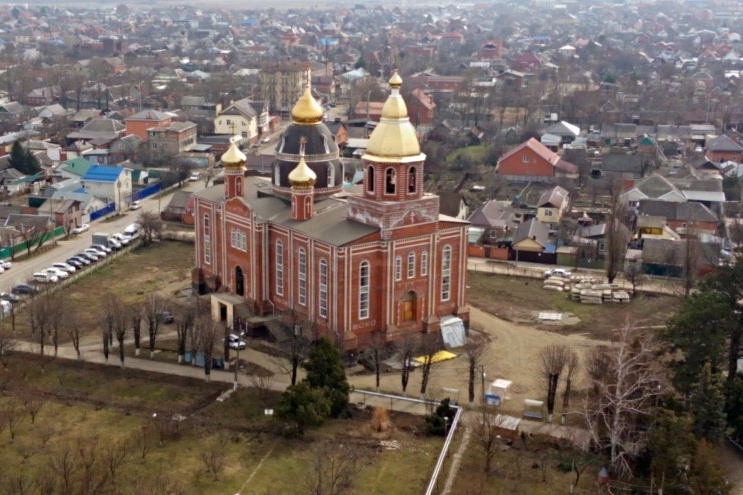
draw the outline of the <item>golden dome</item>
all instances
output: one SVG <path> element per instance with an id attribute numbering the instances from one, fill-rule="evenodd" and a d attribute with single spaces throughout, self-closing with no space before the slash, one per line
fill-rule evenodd
<path id="1" fill-rule="evenodd" d="M 308 85 L 305 89 L 303 95 L 294 106 L 291 112 L 293 123 L 309 125 L 316 124 L 322 122 L 324 114 L 323 107 L 316 101 L 312 95 L 310 86 Z"/>
<path id="2" fill-rule="evenodd" d="M 307 164 L 303 155 L 302 155 L 298 164 L 289 174 L 288 178 L 291 184 L 293 189 L 302 189 L 304 190 L 312 188 L 317 178 L 316 174 Z"/>
<path id="3" fill-rule="evenodd" d="M 221 160 L 225 168 L 239 168 L 243 166 L 246 162 L 247 158 L 245 154 L 240 151 L 238 147 L 236 142 L 232 142 L 228 150 L 222 155 Z"/>
<path id="4" fill-rule="evenodd" d="M 417 134 L 408 117 L 407 107 L 399 91 L 402 80 L 396 71 L 389 82 L 391 87 L 391 93 L 384 104 L 380 121 L 370 136 L 366 152 L 363 158 L 370 161 L 381 161 L 385 162 L 394 161 L 419 161 L 425 159 L 425 155 L 421 153 Z"/>
<path id="5" fill-rule="evenodd" d="M 398 73 L 396 69 L 389 81 L 389 84 L 391 88 L 400 88 L 403 82 L 402 78 L 401 78 Z"/>

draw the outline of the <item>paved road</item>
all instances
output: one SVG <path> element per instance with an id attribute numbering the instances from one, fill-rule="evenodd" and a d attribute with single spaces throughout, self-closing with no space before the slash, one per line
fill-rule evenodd
<path id="1" fill-rule="evenodd" d="M 11 269 L 0 275 L 0 291 L 9 292 L 13 285 L 28 281 L 32 274 L 50 266 L 53 262 L 63 262 L 71 256 L 90 246 L 92 242 L 92 234 L 104 232 L 111 234 L 122 231 L 130 224 L 136 222 L 139 213 L 143 211 L 157 212 L 167 206 L 173 194 L 172 190 L 164 194 L 160 200 L 153 197 L 142 200 L 142 209 L 135 211 L 124 211 L 122 216 L 108 221 L 104 219 L 93 222 L 89 231 L 79 235 L 73 236 L 66 240 L 61 238 L 57 240 L 54 248 L 27 259 L 21 259 L 14 261 Z M 183 190 L 195 191 L 204 188 L 203 180 L 185 184 Z"/>

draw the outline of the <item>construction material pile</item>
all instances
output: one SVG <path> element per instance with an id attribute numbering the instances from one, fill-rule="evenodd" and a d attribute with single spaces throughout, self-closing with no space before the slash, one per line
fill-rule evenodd
<path id="1" fill-rule="evenodd" d="M 557 277 L 549 277 L 543 283 L 543 289 L 553 291 L 569 293 L 572 300 L 586 304 L 602 304 L 605 302 L 611 302 L 624 303 L 629 302 L 630 296 L 628 292 L 620 288 L 614 284 L 603 283 L 591 277 L 579 276 L 574 276 L 569 278 Z"/>

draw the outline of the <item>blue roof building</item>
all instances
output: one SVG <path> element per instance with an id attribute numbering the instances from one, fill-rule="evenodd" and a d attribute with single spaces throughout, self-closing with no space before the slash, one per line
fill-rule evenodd
<path id="1" fill-rule="evenodd" d="M 107 203 L 115 203 L 117 211 L 128 208 L 132 194 L 132 177 L 131 170 L 123 167 L 99 165 L 91 165 L 85 174 L 82 179 L 86 191 Z"/>

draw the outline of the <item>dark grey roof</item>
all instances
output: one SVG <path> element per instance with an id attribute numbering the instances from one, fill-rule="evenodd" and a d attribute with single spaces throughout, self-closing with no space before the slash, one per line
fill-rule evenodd
<path id="1" fill-rule="evenodd" d="M 440 213 L 453 217 L 456 217 L 460 211 L 460 206 L 463 199 L 461 193 L 450 191 L 438 192 L 440 203 Z"/>
<path id="2" fill-rule="evenodd" d="M 10 214 L 6 219 L 4 226 L 9 227 L 15 227 L 21 230 L 25 229 L 33 231 L 43 230 L 52 222 L 51 217 L 47 215 Z"/>
<path id="3" fill-rule="evenodd" d="M 637 183 L 635 187 L 650 198 L 656 198 L 678 189 L 667 179 L 657 174 L 653 174 Z"/>
<path id="4" fill-rule="evenodd" d="M 506 203 L 495 200 L 490 200 L 474 211 L 470 216 L 468 220 L 473 226 L 489 228 L 490 227 L 506 227 L 513 223 L 513 211 Z"/>
<path id="5" fill-rule="evenodd" d="M 222 115 L 241 115 L 247 118 L 251 119 L 256 117 L 258 113 L 254 107 L 251 101 L 247 98 L 243 98 L 234 102 L 219 114 Z"/>
<path id="6" fill-rule="evenodd" d="M 601 168 L 603 171 L 610 172 L 641 174 L 643 173 L 644 164 L 642 158 L 637 155 L 632 155 L 624 153 L 610 153 L 603 156 Z"/>
<path id="7" fill-rule="evenodd" d="M 166 209 L 174 208 L 177 209 L 184 209 L 187 207 L 189 199 L 190 199 L 193 193 L 189 191 L 178 190 L 174 192 L 174 193 Z"/>
<path id="8" fill-rule="evenodd" d="M 246 188 L 244 199 L 257 217 L 270 223 L 282 225 L 290 229 L 331 245 L 341 246 L 378 232 L 378 228 L 347 219 L 347 202 L 336 198 L 326 198 L 316 201 L 314 205 L 314 216 L 310 219 L 303 221 L 296 221 L 291 218 L 291 209 L 289 200 L 272 195 L 269 181 L 254 177 L 247 177 L 246 182 Z M 197 197 L 211 202 L 220 203 L 224 201 L 224 187 L 218 184 L 193 194 Z"/>
<path id="9" fill-rule="evenodd" d="M 549 190 L 544 191 L 540 197 L 537 206 L 539 207 L 550 206 L 548 207 L 560 208 L 566 200 L 568 196 L 568 191 L 563 188 L 559 186 L 555 186 L 555 187 Z"/>
<path id="10" fill-rule="evenodd" d="M 719 152 L 743 152 L 743 148 L 729 137 L 726 135 L 721 135 L 706 142 L 706 149 L 710 151 Z"/>
<path id="11" fill-rule="evenodd" d="M 582 238 L 595 238 L 602 237 L 606 235 L 606 223 L 602 223 L 595 225 L 587 226 L 579 228 L 577 235 Z"/>
<path id="12" fill-rule="evenodd" d="M 675 220 L 687 222 L 717 222 L 718 218 L 717 215 L 704 205 L 697 202 L 690 202 L 680 203 L 657 200 L 644 199 L 639 202 L 638 209 L 638 214 L 643 215 L 660 216 L 670 220 Z"/>
<path id="13" fill-rule="evenodd" d="M 534 218 L 533 217 L 519 226 L 514 237 L 513 243 L 516 244 L 528 238 L 531 238 L 541 245 L 546 246 L 549 242 L 549 228 Z"/>

